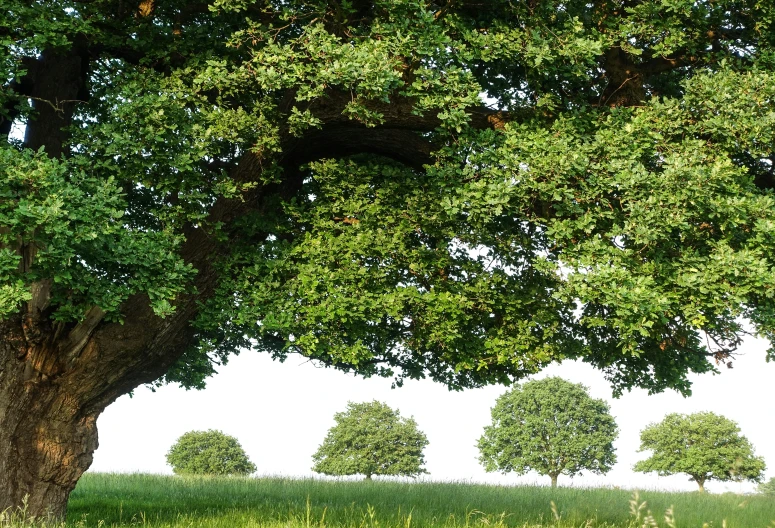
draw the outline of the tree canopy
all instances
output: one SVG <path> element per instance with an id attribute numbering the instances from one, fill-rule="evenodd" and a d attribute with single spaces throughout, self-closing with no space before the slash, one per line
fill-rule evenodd
<path id="1" fill-rule="evenodd" d="M 632 387 L 689 392 L 688 372 L 709 372 L 728 362 L 747 330 L 773 338 L 775 311 L 773 296 L 775 81 L 775 6 L 767 0 L 510 1 L 432 0 L 6 0 L 0 18 L 0 136 L 24 125 L 24 139 L 12 135 L 0 147 L 0 369 L 0 410 L 0 443 L 0 460 L 35 460 L 0 477 L 1 510 L 30 494 L 32 509 L 62 503 L 96 447 L 96 418 L 106 405 L 142 383 L 176 382 L 195 388 L 236 351 L 256 348 L 282 360 L 291 352 L 343 370 L 402 379 L 428 377 L 456 389 L 519 380 L 553 362 L 578 357 L 603 370 L 617 392 Z M 67 449 L 43 449 L 50 461 L 27 445 L 59 444 L 71 437 Z"/>
<path id="2" fill-rule="evenodd" d="M 648 425 L 641 433 L 641 444 L 640 451 L 653 451 L 650 457 L 635 464 L 634 470 L 642 472 L 656 472 L 661 476 L 682 473 L 688 474 L 691 480 L 697 483 L 701 492 L 705 491 L 704 485 L 708 480 L 728 481 L 761 480 L 766 466 L 763 458 L 755 456 L 753 447 L 746 437 L 740 434 L 740 429 L 734 421 L 711 412 L 701 412 L 689 415 L 669 414 L 661 423 Z"/>
<path id="3" fill-rule="evenodd" d="M 256 471 L 256 465 L 252 463 L 237 439 L 215 429 L 205 431 L 191 431 L 182 435 L 171 447 L 166 456 L 167 463 L 173 468 L 174 473 L 186 475 L 248 475 Z"/>
<path id="4" fill-rule="evenodd" d="M 572 477 L 584 471 L 600 474 L 606 474 L 617 461 L 613 444 L 619 432 L 606 401 L 591 398 L 583 385 L 572 383 L 555 376 L 518 385 L 499 397 L 491 411 L 492 424 L 486 427 L 478 443 L 480 461 L 487 471 L 513 472 L 523 474 L 531 470 L 550 477 L 552 486 L 556 488 L 558 475 L 563 474 Z"/>
<path id="5" fill-rule="evenodd" d="M 313 471 L 329 475 L 341 476 L 346 475 L 364 475 L 368 481 L 374 475 L 405 476 L 415 477 L 428 472 L 423 468 L 424 460 L 423 450 L 428 444 L 427 436 L 419 429 L 413 418 L 402 418 L 399 411 L 391 409 L 388 405 L 377 401 L 359 403 L 348 402 L 347 411 L 335 414 L 334 419 L 336 423 L 328 432 L 325 439 L 313 456 Z"/>

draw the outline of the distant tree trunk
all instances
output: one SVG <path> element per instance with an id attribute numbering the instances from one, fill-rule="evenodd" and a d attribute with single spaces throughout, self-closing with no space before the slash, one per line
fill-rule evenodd
<path id="1" fill-rule="evenodd" d="M 365 476 L 365 480 L 370 481 L 372 480 L 372 475 L 370 474 L 366 474 Z"/>
<path id="2" fill-rule="evenodd" d="M 556 488 L 557 486 L 558 474 L 554 473 L 556 474 L 551 474 L 549 475 L 551 479 L 551 486 L 552 488 Z"/>
<path id="3" fill-rule="evenodd" d="M 699 487 L 699 492 L 701 493 L 705 493 L 704 483 L 706 479 L 702 478 L 699 478 L 695 477 L 695 481 L 696 481 Z"/>

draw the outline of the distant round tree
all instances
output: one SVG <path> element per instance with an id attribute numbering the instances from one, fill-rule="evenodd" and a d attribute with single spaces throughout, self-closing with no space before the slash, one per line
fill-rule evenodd
<path id="1" fill-rule="evenodd" d="M 550 477 L 552 487 L 556 487 L 560 473 L 571 477 L 584 471 L 600 474 L 607 473 L 616 461 L 613 443 L 619 433 L 606 401 L 591 398 L 583 385 L 571 383 L 556 376 L 519 385 L 498 398 L 491 412 L 493 425 L 485 427 L 484 434 L 478 441 L 479 459 L 486 471 L 514 472 L 521 475 L 531 470 Z"/>
<path id="2" fill-rule="evenodd" d="M 404 419 L 386 404 L 376 401 L 360 403 L 348 402 L 347 411 L 335 414 L 334 419 L 336 423 L 328 432 L 326 437 L 313 457 L 314 464 L 313 471 L 324 474 L 340 476 L 362 474 L 368 479 L 375 475 L 409 476 L 414 477 L 427 472 L 422 466 L 424 462 L 423 450 L 428 443 L 425 434 L 418 429 L 417 424 L 413 418 Z"/>
<path id="3" fill-rule="evenodd" d="M 666 416 L 661 423 L 648 425 L 641 433 L 641 445 L 639 451 L 649 450 L 653 452 L 651 457 L 635 464 L 634 470 L 641 472 L 656 472 L 661 476 L 685 473 L 698 484 L 700 492 L 705 492 L 704 485 L 706 481 L 713 480 L 723 481 L 760 480 L 765 468 L 764 458 L 755 456 L 753 448 L 747 438 L 741 435 L 738 425 L 732 420 L 710 412 L 702 412 L 688 415 L 674 413 Z"/>
<path id="4" fill-rule="evenodd" d="M 238 441 L 233 437 L 216 430 L 191 431 L 182 435 L 170 449 L 166 456 L 167 462 L 176 474 L 201 475 L 247 475 L 256 471 L 256 467 L 250 460 Z"/>
<path id="5" fill-rule="evenodd" d="M 775 476 L 768 481 L 758 485 L 757 491 L 762 494 L 770 496 L 775 496 Z"/>

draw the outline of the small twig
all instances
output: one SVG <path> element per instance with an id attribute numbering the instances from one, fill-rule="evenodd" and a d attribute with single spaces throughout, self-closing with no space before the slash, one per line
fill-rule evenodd
<path id="1" fill-rule="evenodd" d="M 61 105 L 72 103 L 86 103 L 86 101 L 78 99 L 73 99 L 57 100 L 56 104 L 50 100 L 37 97 L 28 96 L 28 99 L 45 103 L 52 107 L 53 110 L 58 113 L 63 113 L 64 109 Z"/>

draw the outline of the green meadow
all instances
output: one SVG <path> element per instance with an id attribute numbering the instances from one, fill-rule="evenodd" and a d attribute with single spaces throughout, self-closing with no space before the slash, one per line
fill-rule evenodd
<path id="1" fill-rule="evenodd" d="M 617 527 L 738 528 L 775 527 L 775 499 L 760 495 L 746 496 L 727 494 L 673 493 L 645 490 L 635 496 L 631 490 L 560 488 L 525 486 L 514 487 L 453 483 L 366 481 L 329 481 L 309 479 L 265 478 L 193 478 L 137 474 L 85 474 L 72 494 L 68 512 L 68 527 L 120 527 L 143 526 L 157 528 L 200 527 L 204 528 L 259 527 L 399 528 L 446 527 L 595 528 Z M 27 525 L 18 513 L 12 523 L 6 515 L 0 526 L 16 528 Z"/>

